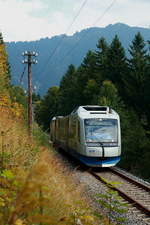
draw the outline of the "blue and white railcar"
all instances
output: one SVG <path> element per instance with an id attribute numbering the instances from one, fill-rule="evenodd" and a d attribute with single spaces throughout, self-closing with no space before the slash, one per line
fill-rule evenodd
<path id="1" fill-rule="evenodd" d="M 121 153 L 121 139 L 120 122 L 119 115 L 112 109 L 108 107 L 102 106 L 78 106 L 70 115 L 63 117 L 54 117 L 51 122 L 50 127 L 51 132 L 50 133 L 51 140 L 60 147 L 78 159 L 83 163 L 89 166 L 94 167 L 108 167 L 116 165 L 119 162 Z"/>

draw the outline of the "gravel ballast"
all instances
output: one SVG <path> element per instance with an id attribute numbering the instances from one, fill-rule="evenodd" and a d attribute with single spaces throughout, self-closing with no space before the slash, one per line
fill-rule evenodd
<path id="1" fill-rule="evenodd" d="M 88 200 L 93 210 L 102 215 L 104 215 L 108 216 L 108 212 L 96 201 L 97 199 L 97 194 L 105 194 L 107 190 L 108 190 L 106 186 L 94 178 L 94 177 L 85 171 L 89 169 L 89 168 L 83 166 L 77 161 L 72 158 L 65 153 L 61 152 L 63 151 L 61 150 L 58 151 L 58 156 L 62 162 L 67 168 L 67 170 L 69 170 L 77 185 L 81 185 L 83 188 L 83 194 Z M 120 215 L 125 218 L 125 222 L 119 224 L 130 225 L 146 225 L 150 224 L 150 220 L 147 220 L 143 221 L 143 217 L 145 218 L 141 212 L 134 207 L 133 208 L 130 204 L 128 207 L 128 211 L 124 214 Z M 112 221 L 115 225 L 115 219 L 113 219 L 117 216 L 115 212 L 111 218 Z M 136 177 L 137 181 L 139 178 L 140 182 L 146 183 L 140 178 Z M 130 177 L 134 175 L 127 173 Z M 105 170 L 103 169 L 102 169 L 103 172 Z M 126 173 L 125 171 L 123 172 Z"/>

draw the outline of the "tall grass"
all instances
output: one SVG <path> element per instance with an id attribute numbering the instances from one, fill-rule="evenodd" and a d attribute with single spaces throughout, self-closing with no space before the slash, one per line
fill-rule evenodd
<path id="1" fill-rule="evenodd" d="M 34 129 L 34 138 L 29 138 L 26 127 L 21 119 L 13 114 L 11 110 L 0 107 L 0 160 L 1 164 L 0 181 L 0 224 L 3 225 L 29 225 L 33 224 L 42 225 L 68 225 L 81 224 L 85 225 L 100 224 L 94 216 L 89 207 L 87 202 L 81 196 L 81 189 L 75 185 L 71 178 L 71 174 L 67 171 L 51 149 L 48 146 L 48 136 L 43 133 L 37 126 Z"/>

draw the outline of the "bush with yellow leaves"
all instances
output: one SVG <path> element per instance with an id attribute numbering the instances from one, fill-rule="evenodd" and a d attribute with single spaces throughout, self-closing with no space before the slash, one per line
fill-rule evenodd
<path id="1" fill-rule="evenodd" d="M 77 187 L 73 182 L 71 178 L 71 174 L 66 170 L 53 151 L 49 147 L 40 146 L 41 141 L 35 141 L 34 138 L 29 138 L 28 133 L 23 121 L 19 120 L 10 112 L 5 112 L 0 111 L 0 159 L 1 163 L 0 182 L 0 218 L 1 224 L 16 225 L 38 225 L 74 225 L 78 222 L 83 225 L 92 225 L 99 224 L 89 208 L 88 204 L 86 202 L 80 195 L 80 187 Z M 40 130 L 40 132 L 35 132 L 41 140 Z M 38 128 L 36 125 L 36 131 Z"/>

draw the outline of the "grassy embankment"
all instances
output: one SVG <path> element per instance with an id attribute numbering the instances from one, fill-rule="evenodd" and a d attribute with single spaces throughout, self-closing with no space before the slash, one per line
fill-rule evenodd
<path id="1" fill-rule="evenodd" d="M 36 127 L 36 138 L 29 138 L 26 127 L 23 121 L 20 117 L 20 113 L 11 109 L 12 108 L 4 106 L 0 106 L 0 158 L 1 162 L 0 185 L 0 224 L 3 225 L 9 224 L 10 225 L 17 224 L 15 225 L 27 224 L 25 225 L 36 224 L 46 225 L 61 224 L 77 224 L 78 220 L 82 221 L 82 224 L 97 224 L 97 223 L 91 212 L 88 208 L 88 204 L 82 198 L 80 194 L 80 188 L 77 188 L 71 179 L 68 172 L 67 172 L 57 158 L 52 150 L 41 144 L 45 136 Z"/>

